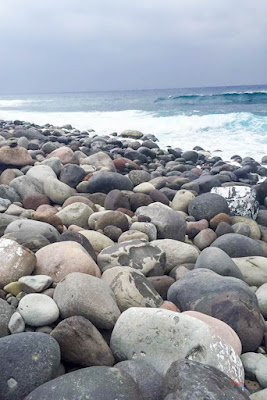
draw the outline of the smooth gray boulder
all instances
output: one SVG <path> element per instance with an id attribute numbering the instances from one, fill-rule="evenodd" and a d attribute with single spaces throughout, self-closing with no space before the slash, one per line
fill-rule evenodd
<path id="1" fill-rule="evenodd" d="M 98 172 L 94 173 L 87 183 L 86 188 L 86 192 L 91 193 L 101 192 L 102 193 L 108 193 L 112 190 L 116 189 L 123 190 L 132 190 L 133 188 L 132 182 L 125 176 L 115 172 L 108 172 Z"/>
<path id="2" fill-rule="evenodd" d="M 60 235 L 56 228 L 53 226 L 47 223 L 39 221 L 23 219 L 19 219 L 12 222 L 8 225 L 5 231 L 5 234 L 12 233 L 22 233 L 26 235 L 39 235 L 43 236 L 51 243 L 57 242 L 60 236 Z"/>
<path id="3" fill-rule="evenodd" d="M 112 329 L 121 313 L 116 303 L 114 294 L 109 286 L 100 279 L 84 273 L 75 272 L 69 274 L 62 279 L 56 286 L 53 298 L 57 304 L 59 308 L 62 319 L 74 316 L 82 316 L 90 320 L 97 328 L 106 329 Z"/>
<path id="4" fill-rule="evenodd" d="M 267 253 L 263 246 L 264 244 L 263 242 L 257 241 L 243 235 L 235 233 L 229 233 L 224 235 L 217 238 L 211 245 L 211 247 L 217 247 L 221 249 L 228 254 L 231 258 L 251 256 L 267 256 Z"/>
<path id="5" fill-rule="evenodd" d="M 231 346 L 227 344 L 215 334 L 207 324 L 197 319 L 190 316 L 167 310 L 161 309 L 137 308 L 131 308 L 122 313 L 115 326 L 112 333 L 110 345 L 115 357 L 118 361 L 131 360 L 143 360 L 154 367 L 161 375 L 165 375 L 168 369 L 174 361 L 186 358 L 192 359 L 213 366 L 226 374 L 235 382 L 244 382 L 244 372 L 240 359 Z"/>
<path id="6" fill-rule="evenodd" d="M 204 268 L 209 269 L 218 274 L 224 276 L 228 276 L 237 278 L 243 280 L 243 276 L 240 270 L 228 254 L 219 248 L 213 247 L 208 247 L 201 252 L 196 260 L 195 269 L 200 268 Z"/>
<path id="7" fill-rule="evenodd" d="M 149 217 L 152 223 L 156 226 L 158 233 L 157 239 L 172 239 L 181 241 L 185 240 L 186 227 L 186 223 L 183 217 L 178 212 L 173 210 L 169 207 L 161 203 L 152 203 L 151 205 L 139 207 L 136 211 L 136 216 L 142 216 Z"/>

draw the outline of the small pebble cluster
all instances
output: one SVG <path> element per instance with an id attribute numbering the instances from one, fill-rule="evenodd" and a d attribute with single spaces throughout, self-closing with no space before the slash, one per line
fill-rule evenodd
<path id="1" fill-rule="evenodd" d="M 41 126 L 16 120 L 0 122 L 0 400 L 200 400 L 209 399 L 222 400 L 267 399 L 267 337 L 266 333 L 267 307 L 267 178 L 266 157 L 259 163 L 250 157 L 242 158 L 236 154 L 228 163 L 197 146 L 188 152 L 178 148 L 160 149 L 154 136 L 131 130 L 99 136 L 92 131 L 80 131 L 67 124 L 60 128 L 48 124 Z"/>

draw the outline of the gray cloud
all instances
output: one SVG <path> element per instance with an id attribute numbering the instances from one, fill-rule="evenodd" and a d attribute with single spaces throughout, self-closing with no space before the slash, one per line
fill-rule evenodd
<path id="1" fill-rule="evenodd" d="M 227 0 L 221 1 L 205 0 L 29 0 L 9 0 L 0 5 L 0 92 L 34 92 L 129 89 L 203 86 L 266 83 L 267 45 L 267 34 L 266 21 L 267 3 L 261 0 Z"/>

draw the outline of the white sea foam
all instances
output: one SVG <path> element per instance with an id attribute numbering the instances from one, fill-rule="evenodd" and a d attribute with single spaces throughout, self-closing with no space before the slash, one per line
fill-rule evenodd
<path id="1" fill-rule="evenodd" d="M 79 129 L 83 130 L 93 128 L 97 134 L 107 134 L 113 132 L 120 132 L 126 129 L 134 129 L 139 130 L 146 134 L 152 133 L 157 136 L 162 146 L 180 147 L 183 149 L 191 149 L 195 146 L 198 145 L 213 153 L 228 159 L 234 154 L 239 153 L 242 157 L 251 156 L 260 161 L 262 156 L 267 154 L 267 117 L 246 113 L 211 114 L 203 115 L 187 115 L 161 116 L 157 113 L 134 110 L 107 112 L 49 112 L 45 113 L 35 112 L 25 112 L 16 110 L 2 111 L 0 113 L 0 118 L 12 120 L 17 119 L 41 124 L 50 123 L 54 124 L 58 126 L 68 123 Z M 215 150 L 222 150 L 222 153 L 214 153 Z"/>
<path id="2" fill-rule="evenodd" d="M 32 103 L 49 102 L 54 100 L 47 100 L 29 99 L 0 99 L 0 108 L 7 108 L 7 109 L 11 108 L 20 107 L 28 103 Z"/>

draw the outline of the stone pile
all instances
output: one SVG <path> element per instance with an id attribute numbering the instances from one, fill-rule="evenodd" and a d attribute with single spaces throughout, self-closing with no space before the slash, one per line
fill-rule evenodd
<path id="1" fill-rule="evenodd" d="M 96 136 L 93 132 L 77 130 L 68 125 L 59 128 L 48 124 L 41 126 L 20 121 L 0 121 L 0 355 L 0 400 L 79 400 L 83 399 L 100 400 L 147 400 L 262 399 L 266 398 L 267 382 L 266 328 L 267 312 L 267 178 L 267 169 L 249 157 L 234 156 L 230 163 L 218 157 L 212 157 L 200 147 L 184 152 L 179 148 L 160 149 L 154 136 L 130 130 L 108 136 Z"/>

